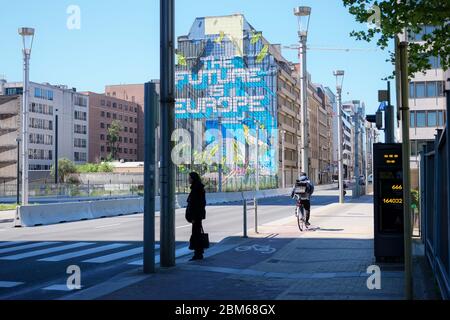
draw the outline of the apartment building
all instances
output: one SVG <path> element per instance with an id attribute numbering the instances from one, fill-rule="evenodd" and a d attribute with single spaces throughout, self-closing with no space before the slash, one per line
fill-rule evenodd
<path id="1" fill-rule="evenodd" d="M 17 95 L 11 96 L 4 96 L 0 95 L 0 183 L 3 184 L 15 183 L 17 175 L 17 159 L 21 152 L 18 148 L 17 139 L 21 137 L 21 96 Z"/>
<path id="2" fill-rule="evenodd" d="M 419 152 L 423 150 L 423 146 L 428 142 L 434 141 L 436 130 L 444 128 L 447 116 L 446 111 L 445 85 L 446 79 L 450 78 L 450 70 L 444 71 L 441 64 L 440 56 L 430 58 L 429 63 L 432 68 L 423 72 L 416 73 L 410 83 L 409 93 L 410 122 L 411 158 L 412 186 L 418 186 L 418 170 Z M 409 32 L 409 33 L 400 35 L 400 39 L 412 42 L 423 43 L 423 36 L 431 33 L 437 28 L 433 26 L 424 26 L 420 33 Z M 401 133 L 399 135 L 401 140 Z"/>
<path id="3" fill-rule="evenodd" d="M 351 157 L 351 161 L 353 162 L 352 167 L 351 174 L 349 178 L 356 176 L 356 170 L 358 166 L 359 170 L 359 175 L 365 175 L 366 157 L 365 153 L 366 149 L 366 133 L 365 122 L 366 124 L 365 115 L 365 103 L 359 100 L 353 100 L 343 103 L 343 108 L 345 115 L 346 120 L 348 121 L 351 126 L 351 146 L 353 154 Z M 345 156 L 344 161 L 345 163 Z"/>
<path id="4" fill-rule="evenodd" d="M 138 161 L 138 136 L 139 104 L 103 94 L 99 94 L 91 92 L 84 92 L 83 95 L 88 99 L 89 103 L 89 162 L 96 163 L 110 159 L 113 147 L 109 141 L 109 129 L 114 121 L 120 123 L 121 129 L 116 147 L 117 149 L 117 159 L 112 160 L 122 160 L 126 162 L 133 162 Z"/>
<path id="5" fill-rule="evenodd" d="M 88 114 L 89 107 L 87 98 L 81 94 L 77 92 L 75 88 L 70 89 L 66 86 L 62 85 L 53 85 L 46 83 L 39 84 L 39 83 L 30 82 L 30 93 L 28 110 L 29 134 L 28 138 L 29 170 L 36 171 L 48 172 L 55 161 L 56 156 L 58 159 L 65 158 L 73 161 L 78 164 L 85 163 L 88 159 L 88 123 L 89 119 Z M 22 100 L 23 90 L 23 84 L 20 82 L 10 82 L 0 81 L 1 88 L 0 92 L 5 96 L 19 96 Z M 55 155 L 56 149 L 56 139 L 58 142 L 58 155 Z M 58 129 L 56 132 L 56 119 L 58 122 Z"/>
<path id="6" fill-rule="evenodd" d="M 136 161 L 144 161 L 144 154 L 145 138 L 144 134 L 145 130 L 144 125 L 145 89 L 145 84 L 124 84 L 122 85 L 107 85 L 105 88 L 105 94 L 110 97 L 124 100 L 137 105 L 137 122 L 137 157 Z"/>

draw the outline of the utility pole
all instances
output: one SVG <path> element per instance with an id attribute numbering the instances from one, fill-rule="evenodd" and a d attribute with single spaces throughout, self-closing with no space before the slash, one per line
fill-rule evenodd
<path id="1" fill-rule="evenodd" d="M 309 176 L 309 160 L 308 123 L 308 85 L 307 62 L 307 42 L 311 9 L 310 7 L 302 6 L 294 9 L 294 15 L 298 17 L 299 27 L 298 33 L 300 45 L 300 72 L 301 94 L 302 105 L 301 120 L 301 130 L 302 152 L 302 171 Z"/>
<path id="2" fill-rule="evenodd" d="M 160 56 L 161 112 L 161 169 L 160 182 L 161 194 L 160 198 L 161 204 L 161 213 L 160 258 L 162 267 L 170 267 L 175 266 L 175 183 L 174 167 L 171 157 L 173 146 L 171 136 L 174 130 L 174 123 L 175 119 L 174 115 L 175 99 L 174 85 L 175 69 L 175 56 L 174 52 L 175 38 L 174 11 L 174 0 L 160 0 Z"/>
<path id="3" fill-rule="evenodd" d="M 411 192 L 410 169 L 410 141 L 409 128 L 410 124 L 409 101 L 409 80 L 408 57 L 408 42 L 401 42 L 399 46 L 400 52 L 400 66 L 401 88 L 401 112 L 402 128 L 403 178 L 403 190 L 404 204 L 403 208 L 404 212 L 404 253 L 405 275 L 405 293 L 407 301 L 413 299 L 412 257 L 411 228 Z"/>
<path id="4" fill-rule="evenodd" d="M 222 117 L 223 116 L 219 115 L 218 120 L 218 125 L 220 133 L 219 136 L 220 139 L 219 144 L 219 157 L 220 157 L 218 165 L 218 192 L 221 193 L 222 191 L 223 171 L 223 163 L 222 165 L 223 159 L 223 154 L 224 146 L 223 141 L 224 141 L 222 125 Z"/>
<path id="5" fill-rule="evenodd" d="M 285 177 L 285 137 L 286 131 L 284 130 L 281 131 L 282 137 L 282 188 L 286 188 Z"/>
<path id="6" fill-rule="evenodd" d="M 55 117 L 55 163 L 54 167 L 55 183 L 57 186 L 58 182 L 58 109 L 56 109 L 55 112 L 56 112 Z"/>
<path id="7" fill-rule="evenodd" d="M 145 122 L 144 129 L 145 127 L 144 172 L 144 228 L 143 232 L 144 236 L 143 243 L 143 259 L 144 265 L 143 269 L 146 274 L 155 272 L 155 211 L 156 179 L 156 147 L 155 138 L 156 134 L 155 130 L 156 126 L 157 110 L 158 104 L 155 83 L 145 83 L 145 102 L 144 111 Z"/>
<path id="8" fill-rule="evenodd" d="M 18 206 L 20 203 L 20 146 L 21 138 L 19 137 L 16 138 L 17 146 L 17 170 L 16 175 L 17 173 L 16 184 L 16 202 Z"/>
<path id="9" fill-rule="evenodd" d="M 359 156 L 359 136 L 360 132 L 359 123 L 359 106 L 357 110 L 354 114 L 355 137 L 354 158 L 354 165 L 355 171 L 354 169 L 355 181 L 355 186 L 354 191 L 353 198 L 359 198 L 360 194 L 359 181 L 360 177 Z"/>
<path id="10" fill-rule="evenodd" d="M 338 114 L 338 172 L 339 178 L 338 176 L 339 186 L 339 204 L 343 204 L 345 199 L 344 197 L 343 164 L 343 143 L 342 109 L 342 88 L 345 71 L 339 70 L 334 72 L 336 79 L 336 85 L 338 105 L 337 104 Z"/>

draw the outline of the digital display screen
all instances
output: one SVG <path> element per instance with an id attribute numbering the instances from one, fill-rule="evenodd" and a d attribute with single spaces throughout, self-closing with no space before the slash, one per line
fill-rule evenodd
<path id="1" fill-rule="evenodd" d="M 378 177 L 380 182 L 379 186 L 380 204 L 380 220 L 379 231 L 385 233 L 399 233 L 403 232 L 403 181 L 402 170 L 392 169 L 393 170 L 384 169 L 379 172 Z"/>

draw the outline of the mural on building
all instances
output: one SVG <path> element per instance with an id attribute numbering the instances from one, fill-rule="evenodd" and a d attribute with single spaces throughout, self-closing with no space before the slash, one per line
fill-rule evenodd
<path id="1" fill-rule="evenodd" d="M 277 143 L 278 139 L 277 132 L 276 87 L 277 67 L 273 57 L 269 54 L 268 45 L 258 33 L 239 15 L 234 16 L 213 18 L 197 18 L 188 36 L 180 37 L 178 41 L 176 83 L 177 98 L 176 105 L 176 128 L 187 130 L 191 135 L 191 141 L 201 144 L 187 149 L 192 154 L 185 163 L 179 164 L 179 171 L 187 167 L 199 171 L 205 176 L 216 177 L 219 170 L 218 164 L 222 165 L 223 181 L 234 179 L 237 185 L 250 183 L 250 188 L 254 188 L 254 179 L 255 163 L 259 163 L 260 177 L 271 177 L 272 184 L 276 184 L 276 177 L 278 170 Z M 257 140 L 259 147 L 259 158 L 255 159 Z M 195 138 L 196 133 L 201 136 Z"/>

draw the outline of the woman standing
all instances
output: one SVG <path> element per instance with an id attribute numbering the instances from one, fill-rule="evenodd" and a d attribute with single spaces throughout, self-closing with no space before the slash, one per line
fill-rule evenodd
<path id="1" fill-rule="evenodd" d="M 191 191 L 187 199 L 186 220 L 192 224 L 192 234 L 190 242 L 190 249 L 196 251 L 191 261 L 195 260 L 199 260 L 203 259 L 204 248 L 201 240 L 201 236 L 203 232 L 202 222 L 206 217 L 206 209 L 205 211 L 206 203 L 205 190 L 200 177 L 196 172 L 191 172 L 189 175 L 189 182 L 191 186 Z"/>

